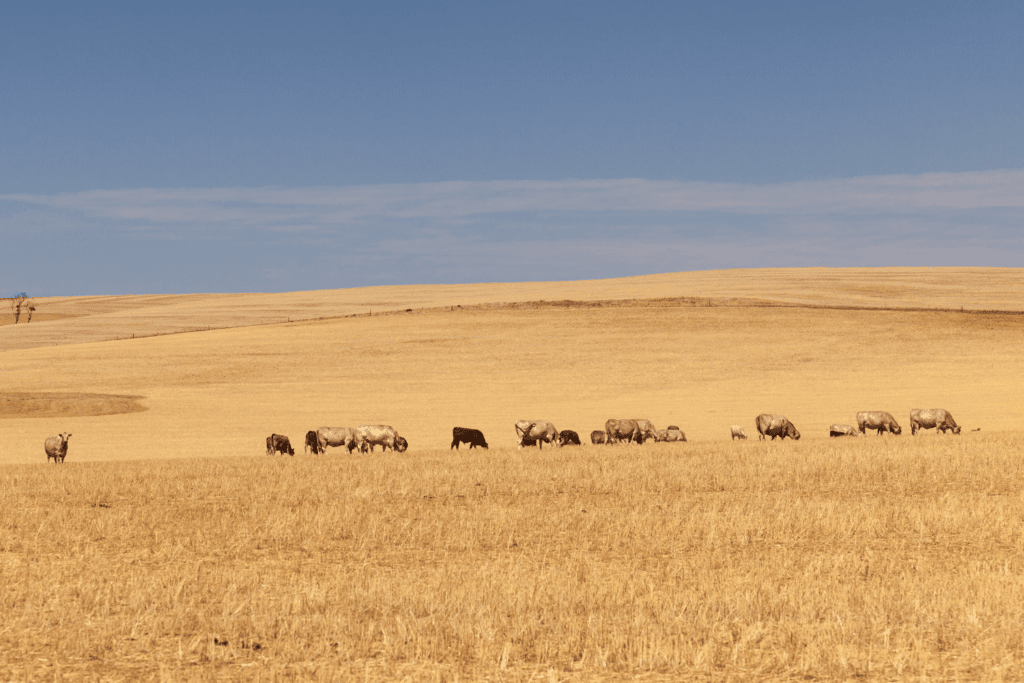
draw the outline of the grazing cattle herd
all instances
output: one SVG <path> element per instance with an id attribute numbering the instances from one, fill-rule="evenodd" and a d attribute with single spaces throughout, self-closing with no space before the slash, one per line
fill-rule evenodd
<path id="1" fill-rule="evenodd" d="M 350 453 L 357 450 L 362 453 L 372 452 L 376 446 L 401 453 L 408 449 L 408 441 L 389 425 L 363 425 L 358 427 L 321 427 L 315 431 L 307 431 L 305 438 L 305 452 L 316 454 L 326 453 L 328 447 L 343 447 Z M 647 419 L 608 419 L 603 430 L 595 430 L 590 433 L 591 444 L 642 443 L 647 441 L 662 442 L 687 442 L 686 434 L 674 424 L 660 431 Z M 519 420 L 514 424 L 519 448 L 534 446 L 541 448 L 546 443 L 554 447 L 582 444 L 578 433 L 571 430 L 558 431 L 552 422 L 545 420 Z M 829 437 L 854 436 L 863 437 L 867 430 L 875 430 L 880 436 L 887 432 L 899 436 L 903 430 L 891 414 L 885 411 L 863 411 L 856 414 L 857 427 L 845 424 L 832 424 L 829 428 Z M 956 435 L 961 434 L 961 428 L 950 413 L 943 409 L 913 409 L 910 413 L 911 434 L 916 435 L 921 429 L 934 429 L 944 434 L 949 431 Z M 755 421 L 760 440 L 800 439 L 799 430 L 782 414 L 759 414 Z M 453 427 L 451 449 L 458 449 L 460 444 L 467 443 L 470 449 L 476 447 L 489 448 L 484 435 L 479 429 Z M 63 463 L 67 453 L 70 433 L 62 433 L 45 439 L 44 447 L 47 459 Z M 295 455 L 288 436 L 272 434 L 266 438 L 266 455 L 282 454 Z M 731 439 L 747 439 L 744 427 L 733 424 L 730 428 Z"/>

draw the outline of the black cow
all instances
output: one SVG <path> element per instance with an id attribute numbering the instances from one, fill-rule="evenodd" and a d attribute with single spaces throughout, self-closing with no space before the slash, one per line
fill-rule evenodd
<path id="1" fill-rule="evenodd" d="M 452 432 L 453 438 L 451 448 L 459 449 L 460 443 L 468 443 L 470 449 L 478 446 L 488 450 L 488 445 L 483 434 L 480 430 L 470 428 L 454 427 Z"/>
<path id="2" fill-rule="evenodd" d="M 576 432 L 571 430 L 564 430 L 559 433 L 559 440 L 561 445 L 581 445 L 580 438 Z"/>
<path id="3" fill-rule="evenodd" d="M 314 454 L 318 454 L 321 452 L 319 446 L 318 436 L 316 431 L 308 431 L 305 438 L 305 445 L 304 452 L 310 451 Z"/>
<path id="4" fill-rule="evenodd" d="M 295 453 L 287 436 L 273 434 L 267 438 L 266 443 L 267 451 L 267 455 L 273 455 L 277 453 L 292 455 L 293 457 Z"/>

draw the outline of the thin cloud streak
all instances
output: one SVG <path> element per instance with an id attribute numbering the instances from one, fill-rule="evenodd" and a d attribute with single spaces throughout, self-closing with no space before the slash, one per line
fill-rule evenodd
<path id="1" fill-rule="evenodd" d="M 24 211 L 33 206 L 44 211 L 126 223 L 187 226 L 191 224 L 246 227 L 320 229 L 381 219 L 451 221 L 491 214 L 579 212 L 717 212 L 743 214 L 828 214 L 862 212 L 909 212 L 1024 207 L 1024 169 L 977 172 L 879 176 L 763 185 L 646 180 L 637 179 L 534 181 L 456 181 L 433 183 L 301 188 L 124 189 L 50 195 L 0 194 L 0 200 Z"/>

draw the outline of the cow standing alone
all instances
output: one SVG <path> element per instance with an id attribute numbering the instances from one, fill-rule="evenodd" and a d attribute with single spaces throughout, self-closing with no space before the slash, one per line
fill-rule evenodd
<path id="1" fill-rule="evenodd" d="M 469 428 L 453 427 L 453 439 L 450 448 L 459 449 L 460 443 L 468 443 L 470 450 L 477 446 L 488 450 L 488 445 L 483 434 L 480 430 Z"/>
<path id="2" fill-rule="evenodd" d="M 60 433 L 59 435 L 49 437 L 45 440 L 44 447 L 47 457 L 47 462 L 52 458 L 56 464 L 59 460 L 62 464 L 67 454 L 68 440 L 72 434 L 68 433 Z"/>
<path id="3" fill-rule="evenodd" d="M 743 427 L 739 425 L 733 425 L 730 427 L 731 433 L 731 440 L 740 439 L 746 440 L 747 438 L 745 431 Z"/>

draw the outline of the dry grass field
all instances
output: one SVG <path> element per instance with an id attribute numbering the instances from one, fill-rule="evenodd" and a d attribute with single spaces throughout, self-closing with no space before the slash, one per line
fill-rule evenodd
<path id="1" fill-rule="evenodd" d="M 1020 679 L 1024 674 L 1024 389 L 1024 270 L 834 270 L 682 274 L 589 283 L 541 283 L 236 296 L 137 297 L 37 303 L 39 319 L 0 331 L 0 680 L 658 680 L 858 678 Z M 690 443 L 516 450 L 513 421 L 544 418 L 585 437 L 610 417 L 643 417 L 684 428 Z M 411 442 L 408 453 L 304 455 L 302 437 L 310 428 L 389 423 Z M 853 421 L 857 410 L 889 410 L 904 427 L 904 435 L 828 440 L 828 424 Z M 910 436 L 907 415 L 913 407 L 946 407 L 963 427 L 963 434 Z M 800 441 L 758 443 L 753 418 L 760 412 L 785 413 L 804 434 Z M 492 449 L 449 451 L 454 425 L 483 429 Z M 64 465 L 46 463 L 42 440 L 61 431 L 73 433 Z M 288 434 L 299 453 L 293 458 L 263 454 L 269 433 Z M 729 442 L 730 424 L 743 424 L 752 440 Z"/>

